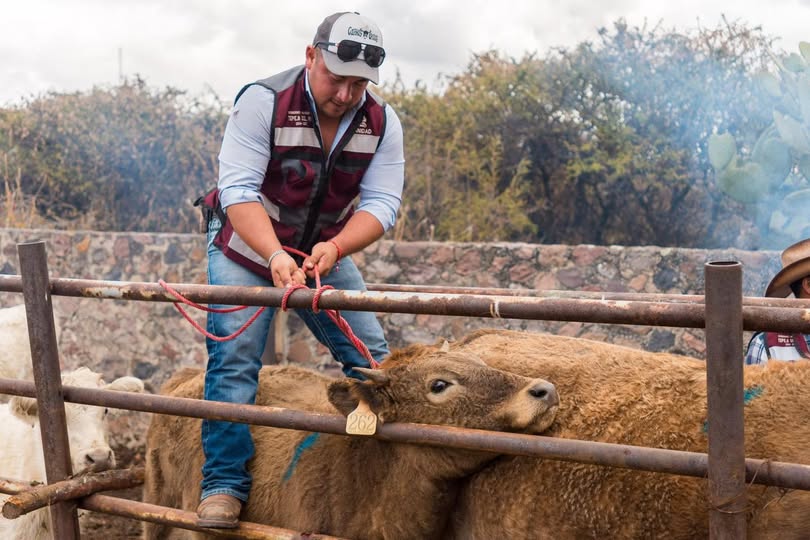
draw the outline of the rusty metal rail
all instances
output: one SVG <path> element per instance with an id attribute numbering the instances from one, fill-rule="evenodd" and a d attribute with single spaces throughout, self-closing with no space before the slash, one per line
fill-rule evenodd
<path id="1" fill-rule="evenodd" d="M 697 477 L 706 477 L 708 473 L 707 454 L 691 452 L 521 434 L 496 432 L 475 429 L 410 423 L 392 423 L 379 425 L 375 437 L 386 441 L 489 451 L 501 454 L 538 457 Z M 66 401 L 115 408 L 199 418 L 206 418 L 273 427 L 345 435 L 346 420 L 344 416 L 273 407 L 215 402 L 159 395 L 143 394 L 64 386 L 63 390 Z M 745 459 L 746 481 L 761 484 L 774 485 L 786 488 L 810 490 L 810 465 L 796 464 L 754 459 Z M 0 393 L 29 396 L 34 394 L 34 383 L 0 378 Z"/>
<path id="2" fill-rule="evenodd" d="M 595 291 L 569 290 L 552 290 L 475 287 L 369 283 L 366 288 L 370 291 L 382 292 L 449 294 L 509 296 L 514 297 L 530 297 L 630 301 L 705 304 L 705 295 Z M 810 301 L 806 300 L 763 297 L 743 297 L 743 305 L 747 305 L 763 307 L 810 307 Z"/>
<path id="3" fill-rule="evenodd" d="M 369 292 L 328 290 L 320 296 L 319 308 L 482 317 L 701 328 L 706 328 L 710 443 L 708 454 L 419 424 L 384 424 L 374 437 L 390 441 L 481 450 L 513 455 L 530 456 L 640 470 L 709 478 L 710 501 L 726 501 L 710 509 L 710 536 L 714 538 L 744 538 L 745 481 L 810 491 L 810 466 L 745 458 L 741 422 L 741 342 L 743 330 L 765 330 L 810 333 L 810 301 L 750 298 L 741 297 L 741 264 L 732 261 L 706 264 L 706 296 L 640 295 L 625 293 L 575 293 L 567 291 L 549 291 L 520 296 L 510 289 L 433 288 L 431 293 L 403 286 L 383 286 Z M 177 300 L 157 283 L 64 279 L 48 279 L 43 242 L 18 245 L 23 276 L 0 275 L 0 291 L 23 292 L 29 312 L 29 323 L 35 367 L 35 384 L 0 378 L 0 392 L 37 397 L 48 411 L 57 407 L 52 425 L 55 444 L 43 425 L 45 462 L 63 463 L 69 453 L 59 435 L 64 428 L 64 401 L 175 415 L 215 419 L 345 435 L 345 417 L 275 408 L 60 386 L 50 295 L 170 302 Z M 280 306 L 284 291 L 274 288 L 171 284 L 173 288 L 195 303 Z M 194 529 L 193 514 L 106 497 L 96 494 L 81 499 L 86 508 Z M 51 507 L 52 517 L 59 538 L 76 538 L 75 504 L 63 502 Z M 292 292 L 287 303 L 291 308 L 310 308 L 316 291 L 303 289 Z M 247 526 L 235 532 L 242 538 L 293 538 L 297 536 L 270 536 Z M 59 479 L 62 469 L 48 474 L 48 483 Z"/>
<path id="4" fill-rule="evenodd" d="M 600 299 L 592 296 L 578 298 L 501 296 L 489 294 L 476 295 L 440 293 L 351 291 L 327 290 L 320 297 L 319 306 L 324 309 L 425 314 L 530 320 L 571 321 L 594 323 L 700 328 L 705 328 L 705 305 L 696 301 L 682 303 L 653 301 L 648 294 L 645 301 Z M 156 283 L 55 278 L 50 280 L 50 290 L 52 295 L 124 300 L 174 302 L 175 298 Z M 748 330 L 765 330 L 810 333 L 810 301 L 771 299 L 763 303 L 758 299 L 746 298 L 743 307 L 743 329 Z M 170 284 L 174 289 L 193 301 L 205 304 L 280 306 L 284 291 L 276 288 L 225 286 L 186 284 Z M 292 308 L 310 308 L 315 294 L 313 289 L 298 289 L 289 296 L 288 306 Z M 0 291 L 17 292 L 20 288 L 20 277 L 13 275 L 0 275 Z"/>

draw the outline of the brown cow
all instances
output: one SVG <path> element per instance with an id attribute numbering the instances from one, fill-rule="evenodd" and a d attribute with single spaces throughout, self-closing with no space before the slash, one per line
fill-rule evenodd
<path id="1" fill-rule="evenodd" d="M 653 353 L 588 340 L 518 332 L 481 332 L 472 334 L 451 348 L 456 352 L 476 354 L 490 365 L 526 376 L 542 376 L 553 381 L 563 397 L 554 427 L 547 433 L 560 437 L 707 453 L 707 406 L 705 362 L 691 358 L 663 353 Z M 466 540 L 512 539 L 637 538 L 693 539 L 708 537 L 707 481 L 703 479 L 524 457 L 503 457 L 470 479 L 462 492 L 454 517 L 455 537 Z M 749 366 L 745 371 L 745 415 L 746 457 L 810 464 L 810 422 L 806 422 L 810 405 L 810 362 L 785 363 L 773 362 L 766 368 Z M 810 492 L 752 485 L 748 489 L 748 538 L 807 538 L 810 534 Z"/>
<path id="2" fill-rule="evenodd" d="M 476 471 L 497 456 L 482 452 L 388 442 L 374 438 L 311 433 L 265 427 L 252 427 L 257 455 L 249 465 L 255 481 L 241 519 L 306 532 L 316 532 L 357 539 L 440 539 L 449 519 L 460 479 Z M 302 368 L 282 367 L 262 369 L 257 404 L 349 415 L 362 399 L 384 422 L 415 422 L 533 433 L 543 432 L 552 424 L 559 401 L 553 385 L 541 379 L 523 377 L 488 367 L 473 355 L 452 353 L 414 346 L 387 359 L 380 370 L 363 370 L 369 380 L 335 379 Z M 203 458 L 200 442 L 200 419 L 155 415 L 148 432 L 144 502 L 194 511 L 198 502 Z M 181 397 L 201 398 L 204 375 L 200 370 L 186 370 L 175 375 L 164 387 L 161 393 Z M 162 525 L 146 524 L 145 539 L 164 538 L 169 532 Z"/>

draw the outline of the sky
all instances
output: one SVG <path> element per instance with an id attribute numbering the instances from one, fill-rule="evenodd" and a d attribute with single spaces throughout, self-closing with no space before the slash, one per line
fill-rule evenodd
<path id="1" fill-rule="evenodd" d="M 357 11 L 375 20 L 381 29 L 387 56 L 381 71 L 381 83 L 393 82 L 398 75 L 409 88 L 418 81 L 437 89 L 441 77 L 464 72 L 474 53 L 495 49 L 518 59 L 531 52 L 542 56 L 554 47 L 571 47 L 583 41 L 597 41 L 597 31 L 622 18 L 632 25 L 688 31 L 701 27 L 715 28 L 726 20 L 761 27 L 766 34 L 777 39 L 776 47 L 788 52 L 798 52 L 798 42 L 810 40 L 810 0 L 428 0 L 324 1 L 291 2 L 287 0 L 28 0 L 6 2 L 0 13 L 0 106 L 13 105 L 49 91 L 64 92 L 87 91 L 96 86 L 114 86 L 124 78 L 141 77 L 149 86 L 178 88 L 194 95 L 212 95 L 229 102 L 244 84 L 302 63 L 305 49 L 322 19 L 334 11 Z"/>

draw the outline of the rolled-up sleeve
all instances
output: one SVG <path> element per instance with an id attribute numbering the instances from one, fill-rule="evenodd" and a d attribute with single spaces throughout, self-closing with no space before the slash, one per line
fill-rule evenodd
<path id="1" fill-rule="evenodd" d="M 404 139 L 401 123 L 396 113 L 391 106 L 386 105 L 386 128 L 381 142 L 360 184 L 360 197 L 357 208 L 373 215 L 382 225 L 387 232 L 396 222 L 397 214 L 400 206 L 404 182 Z"/>
<path id="2" fill-rule="evenodd" d="M 245 90 L 233 107 L 227 123 L 219 156 L 219 175 L 218 184 L 220 201 L 224 208 L 234 204 L 248 202 L 262 202 L 260 190 L 267 168 L 270 157 L 270 147 L 274 94 L 267 88 L 254 84 Z"/>

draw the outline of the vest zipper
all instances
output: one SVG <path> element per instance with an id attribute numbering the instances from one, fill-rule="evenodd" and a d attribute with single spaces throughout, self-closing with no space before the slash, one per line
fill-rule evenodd
<path id="1" fill-rule="evenodd" d="M 356 129 L 360 122 L 364 107 L 361 107 L 356 113 L 343 137 L 339 142 L 335 150 L 326 161 L 325 175 L 320 178 L 316 192 L 309 210 L 306 223 L 298 249 L 305 252 L 313 239 L 312 237 L 322 204 L 325 198 L 332 170 L 336 159 L 354 135 Z M 323 142 L 320 132 L 320 127 L 317 131 L 318 139 L 323 153 Z"/>

